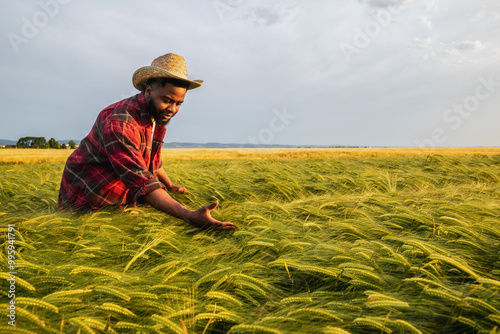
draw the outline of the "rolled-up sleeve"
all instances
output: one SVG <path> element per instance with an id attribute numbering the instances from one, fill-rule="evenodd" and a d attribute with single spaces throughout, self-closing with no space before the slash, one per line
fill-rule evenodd
<path id="1" fill-rule="evenodd" d="M 102 134 L 104 146 L 111 164 L 121 180 L 128 188 L 135 200 L 157 189 L 165 189 L 165 186 L 160 182 L 158 178 L 149 171 L 145 161 L 141 147 L 144 143 L 142 135 L 134 125 L 129 122 L 121 120 L 111 120 L 107 125 Z"/>

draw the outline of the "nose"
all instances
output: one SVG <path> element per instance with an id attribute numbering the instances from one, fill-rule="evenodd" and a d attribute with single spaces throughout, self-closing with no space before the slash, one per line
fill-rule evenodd
<path id="1" fill-rule="evenodd" d="M 178 109 L 176 105 L 173 103 L 172 103 L 168 105 L 167 110 L 168 111 L 175 114 L 176 113 Z"/>

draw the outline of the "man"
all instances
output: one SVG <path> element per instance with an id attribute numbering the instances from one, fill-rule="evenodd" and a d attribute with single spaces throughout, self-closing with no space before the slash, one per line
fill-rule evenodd
<path id="1" fill-rule="evenodd" d="M 171 197 L 166 190 L 178 193 L 189 193 L 185 187 L 173 184 L 163 168 L 160 154 L 167 123 L 178 112 L 188 90 L 196 88 L 203 84 L 203 80 L 188 80 L 184 57 L 170 53 L 155 59 L 151 65 L 140 68 L 133 74 L 133 84 L 141 93 L 111 105 L 101 112 L 88 136 L 83 139 L 79 146 L 68 159 L 63 173 L 58 202 L 60 210 L 89 210 L 111 205 L 134 205 L 138 203 L 146 203 L 161 211 L 183 220 L 197 227 L 210 228 L 223 230 L 236 228 L 232 223 L 216 221 L 209 213 L 218 206 L 218 201 L 191 212 Z"/>

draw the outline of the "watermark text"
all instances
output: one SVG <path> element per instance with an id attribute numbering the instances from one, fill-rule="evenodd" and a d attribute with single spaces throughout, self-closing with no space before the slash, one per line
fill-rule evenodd
<path id="1" fill-rule="evenodd" d="M 282 107 L 284 108 L 280 110 L 273 108 L 273 112 L 274 116 L 269 120 L 268 126 L 261 129 L 256 135 L 247 137 L 247 144 L 257 145 L 262 144 L 271 144 L 274 139 L 276 134 L 282 132 L 291 121 L 297 117 L 293 114 L 287 111 L 286 107 Z"/>
<path id="2" fill-rule="evenodd" d="M 487 78 L 482 76 L 478 77 L 478 83 L 475 88 L 473 94 L 467 96 L 459 103 L 454 104 L 443 112 L 442 118 L 445 123 L 450 125 L 452 130 L 458 130 L 466 119 L 468 119 L 480 106 L 482 102 L 490 98 L 497 90 L 500 86 L 500 81 L 494 81 L 493 75 L 491 73 Z M 436 127 L 431 132 L 430 136 L 427 138 L 415 140 L 415 144 L 420 147 L 434 147 L 447 141 L 448 137 L 447 132 L 443 127 Z"/>
<path id="3" fill-rule="evenodd" d="M 42 29 L 49 23 L 50 19 L 59 14 L 61 5 L 65 5 L 72 0 L 41 0 L 36 3 L 41 8 L 37 11 L 29 18 L 24 15 L 21 19 L 21 24 L 20 33 L 10 32 L 6 35 L 13 50 L 17 54 L 20 50 L 20 46 L 27 43 L 38 35 L 41 29 Z"/>
<path id="4" fill-rule="evenodd" d="M 7 316 L 10 320 L 7 325 L 15 326 L 16 322 L 16 308 L 15 304 L 16 290 L 16 275 L 17 275 L 15 262 L 16 258 L 16 247 L 15 242 L 16 238 L 15 231 L 15 224 L 8 224 L 7 232 L 8 232 L 7 246 L 8 266 L 9 271 L 6 273 L 10 276 L 7 280 L 9 284 L 9 288 L 7 296 L 10 300 L 7 309 Z"/>
<path id="5" fill-rule="evenodd" d="M 366 48 L 371 44 L 372 40 L 380 34 L 383 28 L 387 27 L 393 20 L 393 16 L 396 15 L 403 10 L 399 7 L 390 7 L 382 9 L 375 12 L 373 19 L 368 21 L 365 25 L 363 29 L 359 27 L 355 27 L 353 37 L 351 42 L 340 42 L 339 47 L 344 57 L 349 64 L 352 60 L 354 55 L 360 54 L 362 50 Z"/>

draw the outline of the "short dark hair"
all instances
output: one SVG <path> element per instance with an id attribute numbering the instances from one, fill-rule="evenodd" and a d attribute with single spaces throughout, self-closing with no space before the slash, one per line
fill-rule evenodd
<path id="1" fill-rule="evenodd" d="M 156 83 L 162 85 L 160 86 L 164 87 L 166 83 L 169 83 L 176 87 L 179 87 L 188 89 L 190 84 L 184 80 L 172 78 L 163 78 L 159 77 L 161 78 L 152 78 L 147 80 L 145 85 L 144 86 L 144 92 L 148 85 L 152 86 Z"/>

